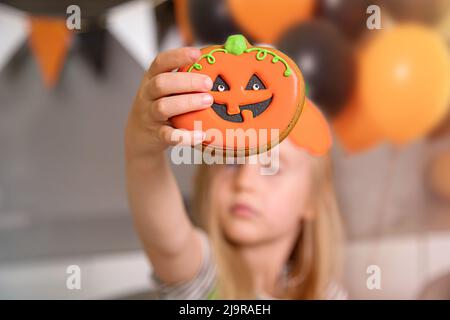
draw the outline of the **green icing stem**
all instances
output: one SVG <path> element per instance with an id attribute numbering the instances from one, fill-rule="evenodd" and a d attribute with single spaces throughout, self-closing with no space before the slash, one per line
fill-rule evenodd
<path id="1" fill-rule="evenodd" d="M 293 72 L 286 61 L 278 55 L 271 51 L 267 49 L 256 47 L 251 48 L 247 49 L 243 52 L 247 53 L 257 51 L 256 58 L 259 62 L 263 60 L 267 57 L 267 53 L 273 56 L 271 62 L 274 63 L 281 61 L 284 65 L 286 69 L 283 75 L 286 77 L 290 76 Z M 214 64 L 216 60 L 212 53 L 219 52 L 223 52 L 228 54 L 229 52 L 225 49 L 214 49 L 208 53 L 201 56 L 198 61 L 202 60 L 202 59 L 206 58 L 209 64 Z M 198 70 L 202 70 L 203 67 L 196 61 L 186 72 L 190 72 L 194 69 Z"/>

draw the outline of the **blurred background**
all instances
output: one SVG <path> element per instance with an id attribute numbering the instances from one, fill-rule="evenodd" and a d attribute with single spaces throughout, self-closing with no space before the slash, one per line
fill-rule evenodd
<path id="1" fill-rule="evenodd" d="M 186 45 L 222 44 L 228 35 L 241 32 L 254 44 L 273 45 L 290 55 L 300 66 L 308 86 L 308 96 L 327 116 L 332 126 L 335 141 L 332 154 L 338 200 L 346 228 L 344 283 L 353 299 L 391 299 L 450 298 L 450 0 L 137 0 L 133 1 L 115 0 L 76 1 L 56 0 L 0 0 L 0 299 L 32 298 L 55 299 L 151 297 L 150 266 L 140 248 L 127 207 L 124 182 L 123 131 L 128 111 L 144 71 L 159 51 Z M 194 166 L 173 166 L 188 208 Z M 68 265 L 80 265 L 82 275 L 81 290 L 67 290 Z M 367 268 L 372 265 L 380 266 L 382 288 L 369 290 Z M 73 22 L 78 9 L 68 6 L 77 4 L 81 14 L 80 29 L 68 30 L 66 23 Z"/>

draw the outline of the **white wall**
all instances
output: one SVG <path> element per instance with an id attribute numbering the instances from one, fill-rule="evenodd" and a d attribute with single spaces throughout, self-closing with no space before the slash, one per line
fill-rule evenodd
<path id="1" fill-rule="evenodd" d="M 414 299 L 418 297 L 421 290 L 427 283 L 444 274 L 450 272 L 450 232 L 436 232 L 420 235 L 407 235 L 399 237 L 386 237 L 382 240 L 371 240 L 354 242 L 349 245 L 346 254 L 345 283 L 351 298 L 362 299 Z M 368 290 L 366 283 L 369 276 L 366 272 L 368 265 L 378 265 L 381 270 L 381 290 Z"/>
<path id="2" fill-rule="evenodd" d="M 151 290 L 151 282 L 149 277 L 151 268 L 141 251 L 103 255 L 92 257 L 81 257 L 29 263 L 4 264 L 0 266 L 0 298 L 5 299 L 98 299 L 122 297 L 145 290 Z M 386 238 L 382 241 L 370 240 L 350 243 L 346 251 L 346 263 L 344 283 L 349 292 L 350 298 L 359 299 L 414 299 L 418 296 L 422 287 L 428 282 L 450 271 L 450 233 L 432 233 L 418 237 L 413 235 Z M 66 285 L 66 267 L 73 264 L 80 265 L 82 274 L 81 290 L 67 290 Z M 366 283 L 367 278 L 366 269 L 370 264 L 380 265 L 381 271 L 381 290 L 367 290 Z"/>
<path id="3" fill-rule="evenodd" d="M 70 259 L 61 259 L 9 264 L 0 265 L 0 299 L 97 299 L 114 298 L 134 293 L 150 288 L 150 267 L 144 255 L 140 252 L 128 252 L 119 254 L 99 255 L 92 257 L 77 257 Z M 67 290 L 66 285 L 67 276 L 66 272 L 67 267 L 74 264 L 81 267 L 81 290 Z"/>

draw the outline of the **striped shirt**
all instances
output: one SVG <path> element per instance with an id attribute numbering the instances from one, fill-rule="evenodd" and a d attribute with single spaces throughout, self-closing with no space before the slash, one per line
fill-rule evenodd
<path id="1" fill-rule="evenodd" d="M 203 300 L 216 298 L 215 296 L 217 272 L 210 243 L 206 233 L 201 231 L 203 258 L 200 268 L 195 277 L 189 281 L 176 284 L 167 284 L 160 280 L 155 273 L 152 274 L 152 280 L 156 290 L 157 295 L 159 299 L 192 300 Z M 347 293 L 340 287 L 337 284 L 333 283 L 328 287 L 326 299 L 331 300 L 342 300 L 347 299 Z M 270 297 L 261 296 L 260 299 L 270 299 Z"/>

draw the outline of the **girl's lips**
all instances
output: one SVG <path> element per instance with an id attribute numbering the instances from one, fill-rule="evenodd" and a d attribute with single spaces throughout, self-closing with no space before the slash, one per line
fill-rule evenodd
<path id="1" fill-rule="evenodd" d="M 239 217 L 248 218 L 254 217 L 256 214 L 255 210 L 254 210 L 249 206 L 245 204 L 241 203 L 237 203 L 231 207 L 231 210 L 232 214 Z"/>

